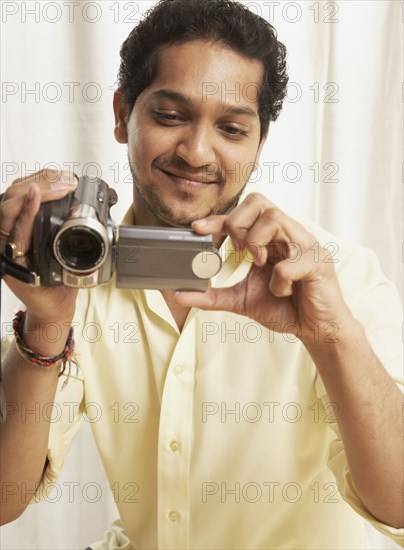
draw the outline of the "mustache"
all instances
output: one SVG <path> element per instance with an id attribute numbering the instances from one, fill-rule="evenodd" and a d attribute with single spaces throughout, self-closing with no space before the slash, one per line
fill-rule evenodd
<path id="1" fill-rule="evenodd" d="M 173 171 L 182 172 L 190 175 L 201 176 L 208 182 L 213 180 L 220 185 L 224 184 L 226 180 L 225 174 L 217 163 L 208 163 L 203 165 L 197 169 L 182 161 L 157 157 L 152 163 L 152 169 L 161 169 L 168 172 L 172 169 Z"/>

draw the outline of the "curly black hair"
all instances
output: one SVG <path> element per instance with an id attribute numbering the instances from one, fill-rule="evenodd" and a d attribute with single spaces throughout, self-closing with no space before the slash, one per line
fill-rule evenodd
<path id="1" fill-rule="evenodd" d="M 118 83 L 129 114 L 141 92 L 151 84 L 156 74 L 159 48 L 164 45 L 178 44 L 197 39 L 218 41 L 227 45 L 244 57 L 262 61 L 265 71 L 259 97 L 259 114 L 261 125 L 261 138 L 267 133 L 270 121 L 275 121 L 279 115 L 287 90 L 288 78 L 286 68 L 286 48 L 277 38 L 276 30 L 266 21 L 249 10 L 237 1 L 229 0 L 160 0 L 131 32 L 121 47 L 121 63 L 118 75 Z"/>

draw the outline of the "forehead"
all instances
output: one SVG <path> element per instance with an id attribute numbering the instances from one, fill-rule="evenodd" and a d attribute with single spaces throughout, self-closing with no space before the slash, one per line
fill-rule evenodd
<path id="1" fill-rule="evenodd" d="M 258 96 L 264 73 L 264 68 L 261 61 L 244 57 L 229 47 L 219 42 L 196 40 L 180 44 L 161 47 L 159 54 L 156 75 L 152 83 L 148 88 L 148 92 L 152 93 L 159 89 L 175 89 L 195 101 L 207 102 L 214 100 L 224 103 L 236 103 L 258 109 Z"/>

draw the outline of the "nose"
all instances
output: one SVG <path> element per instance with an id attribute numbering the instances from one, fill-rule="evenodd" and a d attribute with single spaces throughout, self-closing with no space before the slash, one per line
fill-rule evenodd
<path id="1" fill-rule="evenodd" d="M 195 168 L 199 168 L 205 165 L 215 163 L 216 157 L 214 147 L 214 134 L 205 124 L 198 124 L 196 125 L 189 125 L 184 131 L 179 138 L 176 147 L 176 152 L 177 156 L 182 158 L 187 164 Z"/>

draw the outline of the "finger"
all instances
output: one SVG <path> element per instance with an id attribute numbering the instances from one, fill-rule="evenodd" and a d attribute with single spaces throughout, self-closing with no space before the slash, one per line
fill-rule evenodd
<path id="1" fill-rule="evenodd" d="M 226 215 L 213 215 L 206 218 L 194 221 L 192 224 L 192 229 L 196 232 L 203 235 L 212 234 L 227 235 L 224 229 L 224 225 L 226 217 Z"/>
<path id="2" fill-rule="evenodd" d="M 33 183 L 37 184 L 41 190 L 42 196 L 42 202 L 58 199 L 61 193 L 65 193 L 76 188 L 78 182 L 77 177 L 69 172 L 65 171 L 60 172 L 52 171 L 52 177 L 48 171 L 44 171 L 44 175 L 33 175 L 29 178 L 19 178 L 19 180 L 15 180 L 6 190 L 1 201 L 4 202 L 25 194 L 29 186 Z"/>
<path id="3" fill-rule="evenodd" d="M 254 263 L 258 266 L 262 266 L 268 261 L 274 264 L 288 258 L 295 248 L 297 242 L 301 243 L 300 248 L 310 246 L 314 239 L 299 223 L 277 208 L 267 208 L 256 221 L 247 234 L 245 238 L 247 249 L 253 254 L 256 249 L 260 254 L 255 253 L 256 260 Z"/>
<path id="4" fill-rule="evenodd" d="M 11 185 L 6 191 L 0 204 L 0 228 L 6 232 L 10 232 L 16 221 L 23 207 L 26 195 L 29 187 L 34 184 L 31 180 L 31 183 L 20 183 L 15 185 Z M 74 191 L 77 185 L 77 180 L 73 176 L 73 179 L 66 175 L 60 179 L 50 187 L 48 183 L 43 180 L 35 186 L 39 189 L 40 195 L 40 202 L 48 202 L 52 200 L 60 200 L 70 192 Z"/>
<path id="5" fill-rule="evenodd" d="M 249 253 L 249 260 L 259 267 L 263 266 L 269 259 L 273 264 L 288 257 L 288 246 L 286 243 L 287 237 L 281 236 L 279 231 L 280 227 L 277 221 L 271 219 L 271 213 L 267 210 L 263 212 L 259 211 L 253 211 L 250 207 L 246 211 L 241 211 L 235 212 L 227 216 L 211 216 L 208 218 L 194 222 L 192 228 L 199 233 L 207 234 L 211 233 L 227 235 L 231 237 L 236 253 L 246 248 Z M 272 243 L 273 239 L 277 239 L 282 242 Z"/>
<path id="6" fill-rule="evenodd" d="M 239 227 L 237 221 L 233 222 L 233 213 L 230 215 L 215 215 L 193 222 L 192 228 L 196 233 L 206 235 L 211 234 L 220 239 L 221 236 L 230 236 L 235 251 L 239 252 L 245 248 L 245 236 L 248 230 L 247 227 Z M 252 257 L 251 262 L 255 261 L 254 251 L 252 251 Z M 251 216 L 251 223 L 255 217 Z"/>
<path id="7" fill-rule="evenodd" d="M 14 243 L 17 251 L 26 254 L 30 246 L 34 221 L 40 207 L 41 202 L 40 201 L 41 196 L 38 186 L 31 183 L 24 198 L 23 206 L 14 226 L 10 233 L 9 242 Z M 27 265 L 26 257 L 16 258 L 16 260 L 23 265 Z"/>
<path id="8" fill-rule="evenodd" d="M 226 227 L 225 228 L 226 215 L 213 215 L 203 219 L 196 221 L 192 223 L 192 229 L 197 233 L 203 235 L 212 235 L 214 239 L 217 239 L 215 246 L 219 249 L 218 242 L 221 243 L 221 236 L 227 236 L 228 234 Z M 240 252 L 242 248 L 236 240 L 232 238 L 233 247 L 236 252 Z"/>
<path id="9" fill-rule="evenodd" d="M 196 307 L 203 310 L 222 311 L 230 311 L 236 313 L 243 311 L 241 300 L 242 293 L 238 292 L 239 283 L 232 287 L 217 289 L 211 288 L 204 292 L 197 292 L 179 291 L 175 293 L 175 300 L 178 305 L 185 307 Z"/>
<path id="10" fill-rule="evenodd" d="M 312 282 L 318 282 L 322 278 L 328 277 L 330 273 L 329 267 L 324 263 L 325 267 L 321 264 L 314 262 L 312 254 L 307 251 L 300 257 L 293 260 L 287 259 L 276 264 L 273 268 L 272 274 L 269 285 L 270 291 L 277 297 L 284 297 L 291 296 L 293 292 L 293 283 L 301 281 L 308 285 Z"/>
<path id="11" fill-rule="evenodd" d="M 217 235 L 230 236 L 235 251 L 240 252 L 247 247 L 246 239 L 248 232 L 248 228 L 239 226 L 236 218 L 230 216 L 220 215 L 216 215 L 193 222 L 192 229 L 199 234 L 212 234 Z M 258 265 L 265 265 L 267 258 L 267 252 L 264 244 L 248 241 L 248 251 L 250 252 L 249 261 Z M 250 216 L 250 224 L 256 219 L 256 216 Z"/>
<path id="12" fill-rule="evenodd" d="M 21 183 L 27 184 L 28 187 L 31 183 L 35 183 L 39 185 L 43 183 L 50 185 L 57 184 L 57 182 L 63 178 L 69 177 L 71 179 L 75 176 L 73 172 L 62 170 L 58 170 L 46 168 L 31 174 L 25 175 L 19 178 L 16 178 L 12 183 L 12 185 L 17 185 Z"/>
<path id="13" fill-rule="evenodd" d="M 274 263 L 288 257 L 289 252 L 288 243 L 292 240 L 293 236 L 298 239 L 309 235 L 300 224 L 288 216 L 262 195 L 253 192 L 234 210 L 228 216 L 212 216 L 196 221 L 193 225 L 194 230 L 201 233 L 217 233 L 230 236 L 236 250 L 247 249 L 254 264 L 261 268 L 268 260 Z M 273 241 L 277 242 L 278 249 L 267 246 Z"/>
<path id="14" fill-rule="evenodd" d="M 261 195 L 256 193 L 252 193 L 244 200 L 242 204 L 238 206 L 228 215 L 213 215 L 200 220 L 195 221 L 192 226 L 196 231 L 204 234 L 213 233 L 219 233 L 223 235 L 229 235 L 234 242 L 238 242 L 244 245 L 244 236 L 262 212 L 268 205 L 273 205 L 266 198 Z"/>
<path id="15" fill-rule="evenodd" d="M 0 227 L 4 232 L 10 233 L 16 222 L 20 214 L 24 207 L 27 195 L 27 190 L 25 193 L 14 198 L 6 201 L 0 207 Z"/>

